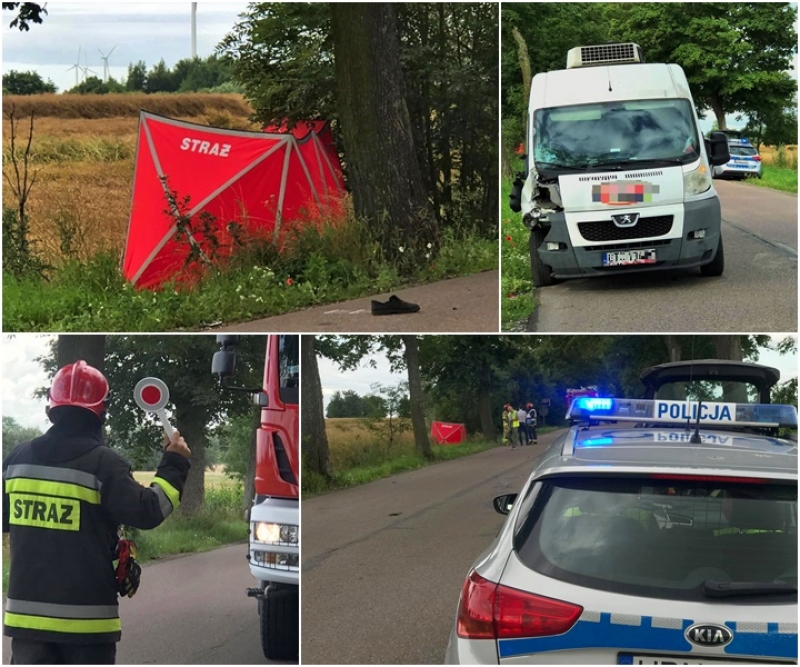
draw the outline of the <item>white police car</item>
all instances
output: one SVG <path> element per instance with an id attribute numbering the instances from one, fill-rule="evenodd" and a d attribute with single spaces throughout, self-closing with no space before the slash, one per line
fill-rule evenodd
<path id="1" fill-rule="evenodd" d="M 797 618 L 797 441 L 778 434 L 798 426 L 795 407 L 756 402 L 778 371 L 745 363 L 740 383 L 728 379 L 736 374 L 735 364 L 699 362 L 698 374 L 681 375 L 687 364 L 666 364 L 644 373 L 649 399 L 578 398 L 569 409 L 570 428 L 544 453 L 521 493 L 495 498 L 496 510 L 510 514 L 496 539 L 474 564 L 464 582 L 446 656 L 446 663 L 513 664 L 633 664 L 796 663 L 798 654 Z"/>
<path id="2" fill-rule="evenodd" d="M 712 167 L 712 177 L 717 178 L 723 177 L 744 178 L 751 177 L 762 178 L 762 159 L 756 148 L 745 139 L 739 140 L 729 140 L 729 146 L 730 160 L 725 164 Z"/>

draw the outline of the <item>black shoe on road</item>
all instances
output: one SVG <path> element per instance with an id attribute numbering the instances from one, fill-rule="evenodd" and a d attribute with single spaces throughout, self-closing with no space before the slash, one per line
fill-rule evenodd
<path id="1" fill-rule="evenodd" d="M 411 313 L 416 312 L 420 310 L 420 306 L 416 303 L 404 301 L 395 295 L 393 295 L 385 302 L 374 300 L 371 301 L 371 311 L 373 315 L 385 315 Z"/>

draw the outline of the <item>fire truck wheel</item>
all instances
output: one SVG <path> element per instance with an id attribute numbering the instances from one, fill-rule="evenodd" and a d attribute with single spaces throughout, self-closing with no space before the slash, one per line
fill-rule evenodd
<path id="1" fill-rule="evenodd" d="M 264 656 L 269 660 L 280 661 L 297 660 L 299 653 L 299 598 L 297 589 L 275 589 L 268 587 L 259 603 L 261 643 Z"/>

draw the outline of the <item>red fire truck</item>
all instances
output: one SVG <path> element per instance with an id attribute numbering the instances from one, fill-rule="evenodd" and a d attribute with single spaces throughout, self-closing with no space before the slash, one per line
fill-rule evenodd
<path id="1" fill-rule="evenodd" d="M 233 387 L 226 385 L 225 379 L 235 374 L 237 335 L 217 335 L 221 350 L 215 353 L 212 363 L 212 371 L 226 388 L 251 393 L 255 404 L 261 408 L 261 420 L 256 436 L 256 459 L 253 503 L 246 516 L 249 537 L 247 558 L 252 576 L 257 580 L 259 586 L 247 589 L 247 595 L 258 600 L 262 649 L 268 660 L 296 660 L 299 652 L 299 335 L 271 335 L 267 337 L 262 386 L 257 388 Z"/>
<path id="2" fill-rule="evenodd" d="M 566 408 L 568 413 L 571 404 L 574 399 L 580 397 L 599 397 L 599 389 L 595 386 L 588 387 L 582 387 L 578 389 L 574 389 L 570 388 L 566 390 Z"/>

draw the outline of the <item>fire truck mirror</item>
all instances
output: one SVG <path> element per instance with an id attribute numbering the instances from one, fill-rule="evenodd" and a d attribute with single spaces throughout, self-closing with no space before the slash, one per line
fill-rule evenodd
<path id="1" fill-rule="evenodd" d="M 269 395 L 265 392 L 260 392 L 253 394 L 253 403 L 259 407 L 265 408 L 269 406 Z"/>
<path id="2" fill-rule="evenodd" d="M 235 370 L 236 355 L 233 350 L 224 349 L 213 353 L 211 373 L 222 377 L 232 376 Z"/>

